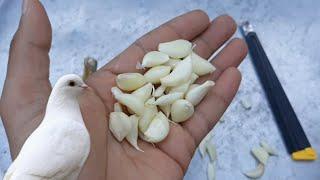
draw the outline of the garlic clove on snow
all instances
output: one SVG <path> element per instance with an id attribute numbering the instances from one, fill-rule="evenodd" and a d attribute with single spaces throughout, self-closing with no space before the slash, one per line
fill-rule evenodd
<path id="1" fill-rule="evenodd" d="M 217 69 L 207 60 L 203 58 L 196 54 L 197 53 L 192 52 L 191 54 L 192 64 L 193 72 L 200 76 L 202 76 L 211 73 Z"/>
<path id="2" fill-rule="evenodd" d="M 261 147 L 256 147 L 251 150 L 252 154 L 256 157 L 259 162 L 265 165 L 266 165 L 267 161 L 269 157 L 269 155 L 267 151 L 266 151 Z"/>
<path id="3" fill-rule="evenodd" d="M 139 117 L 135 115 L 131 115 L 129 118 L 129 122 L 130 121 L 132 125 L 131 130 L 127 136 L 126 135 L 126 140 L 136 149 L 143 152 L 144 151 L 140 149 L 137 142 L 138 138 L 138 127 Z"/>
<path id="4" fill-rule="evenodd" d="M 152 104 L 155 102 L 155 98 L 153 97 L 146 101 L 145 106 L 144 112 L 139 121 L 139 129 L 141 132 L 145 132 L 149 126 L 152 120 L 158 112 L 156 105 Z"/>
<path id="5" fill-rule="evenodd" d="M 250 171 L 244 173 L 247 177 L 251 178 L 256 179 L 260 177 L 264 174 L 264 165 L 261 163 L 259 163 L 257 167 L 254 169 Z"/>
<path id="6" fill-rule="evenodd" d="M 172 121 L 179 123 L 179 122 L 183 122 L 187 120 L 192 116 L 194 112 L 194 108 L 192 104 L 188 101 L 183 99 L 177 99 L 171 106 L 171 117 Z"/>
<path id="7" fill-rule="evenodd" d="M 132 91 L 137 89 L 143 86 L 146 82 L 145 77 L 142 75 L 138 73 L 125 73 L 117 75 L 116 79 L 116 83 L 119 88 L 126 91 Z"/>
<path id="8" fill-rule="evenodd" d="M 130 132 L 132 127 L 132 125 L 130 121 L 128 116 L 125 113 L 121 112 L 111 112 L 109 118 L 109 128 L 112 133 L 117 140 L 121 142 Z"/>
<path id="9" fill-rule="evenodd" d="M 169 120 L 160 110 L 160 113 L 159 111 L 155 117 L 154 117 L 145 133 L 144 132 L 144 137 L 147 142 L 156 143 L 157 143 L 165 139 L 167 136 L 169 132 L 170 127 L 169 126 Z"/>
<path id="10" fill-rule="evenodd" d="M 162 96 L 165 91 L 166 87 L 164 86 L 160 86 L 153 92 L 152 96 L 153 94 L 153 97 L 158 97 Z"/>
<path id="11" fill-rule="evenodd" d="M 268 154 L 276 156 L 278 155 L 275 149 L 269 145 L 266 141 L 261 141 L 260 144 L 263 149 L 267 152 L 268 152 Z"/>
<path id="12" fill-rule="evenodd" d="M 170 57 L 177 58 L 183 58 L 189 55 L 192 51 L 192 43 L 186 40 L 180 39 L 172 41 L 161 43 L 158 45 L 158 49 L 159 51 L 164 53 L 170 56 Z"/>
<path id="13" fill-rule="evenodd" d="M 210 142 L 206 143 L 206 150 L 210 158 L 211 162 L 213 162 L 216 158 L 216 149 L 214 144 L 212 143 L 208 143 Z"/>
<path id="14" fill-rule="evenodd" d="M 153 67 L 147 71 L 144 75 L 146 81 L 151 83 L 156 84 L 160 83 L 160 79 L 168 75 L 169 74 L 171 69 L 170 66 L 156 66 L 154 67 Z"/>
<path id="15" fill-rule="evenodd" d="M 167 105 L 161 105 L 163 106 L 160 105 L 159 107 L 162 112 L 167 116 L 165 117 L 169 117 L 171 112 L 171 105 L 169 104 Z"/>
<path id="16" fill-rule="evenodd" d="M 178 92 L 176 93 L 172 93 L 165 95 L 162 96 L 157 99 L 154 103 L 156 105 L 161 105 L 161 106 L 165 105 L 169 105 L 173 103 L 175 101 L 179 99 L 183 98 L 183 93 Z"/>
<path id="17" fill-rule="evenodd" d="M 123 110 L 121 104 L 119 102 L 115 102 L 117 103 L 114 103 L 114 112 L 123 112 Z"/>
<path id="18" fill-rule="evenodd" d="M 188 81 L 192 73 L 192 62 L 190 56 L 189 56 L 185 58 L 185 59 L 178 63 L 170 74 L 160 79 L 161 83 L 161 85 L 166 86 L 171 86 L 169 87 L 176 86 Z"/>
<path id="19" fill-rule="evenodd" d="M 214 86 L 215 83 L 214 82 L 209 80 L 202 84 L 190 90 L 186 93 L 186 95 L 185 99 L 192 103 L 195 106 L 200 103 L 200 102 L 205 96 L 208 92 L 212 86 Z"/>
<path id="20" fill-rule="evenodd" d="M 169 60 L 169 56 L 166 54 L 162 52 L 156 51 L 151 51 L 146 54 L 145 55 L 143 58 L 142 63 L 142 67 L 153 67 L 159 65 L 160 65 L 167 62 Z"/>
<path id="21" fill-rule="evenodd" d="M 144 102 L 150 98 L 152 93 L 153 87 L 154 86 L 150 83 L 147 83 L 147 84 L 143 86 L 138 89 L 137 89 L 130 94 L 137 96 L 138 97 Z"/>
<path id="22" fill-rule="evenodd" d="M 176 59 L 170 58 L 167 62 L 162 65 L 169 66 L 170 66 L 172 70 L 181 60 L 180 59 Z"/>

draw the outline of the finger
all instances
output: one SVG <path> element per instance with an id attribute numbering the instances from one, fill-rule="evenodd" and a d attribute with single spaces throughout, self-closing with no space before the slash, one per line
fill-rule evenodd
<path id="1" fill-rule="evenodd" d="M 235 22 L 230 16 L 226 15 L 221 15 L 212 21 L 210 25 L 206 31 L 205 31 L 200 35 L 193 41 L 196 45 L 194 49 L 194 51 L 202 57 L 206 59 L 208 58 L 226 42 L 233 35 L 236 30 L 236 26 L 237 27 Z"/>
<path id="2" fill-rule="evenodd" d="M 231 102 L 237 91 L 239 87 L 241 79 L 241 75 L 238 69 L 233 67 L 229 67 L 231 68 L 226 69 L 217 80 L 215 85 L 212 88 L 207 95 L 202 101 L 196 108 L 196 111 L 191 119 L 183 124 L 183 126 L 194 138 L 197 146 L 204 137 L 213 127 L 223 114 Z"/>
<path id="3" fill-rule="evenodd" d="M 197 36 L 207 28 L 209 24 L 209 19 L 206 13 L 199 10 L 195 10 L 182 15 L 175 18 L 148 33 L 139 39 L 135 42 L 128 48 L 104 67 L 103 69 L 107 69 L 116 74 L 127 72 L 137 72 L 136 66 L 137 62 L 141 61 L 145 53 L 152 50 L 156 50 L 159 43 L 173 40 L 178 39 L 182 39 L 191 40 Z"/>

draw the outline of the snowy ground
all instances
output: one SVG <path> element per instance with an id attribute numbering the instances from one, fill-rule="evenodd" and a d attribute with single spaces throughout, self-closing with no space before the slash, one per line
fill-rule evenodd
<path id="1" fill-rule="evenodd" d="M 175 16 L 193 9 L 204 9 L 212 19 L 220 14 L 227 13 L 234 17 L 236 21 L 250 20 L 254 25 L 275 70 L 301 122 L 312 145 L 320 152 L 320 123 L 319 119 L 320 103 L 320 96 L 318 92 L 320 88 L 320 50 L 320 2 L 316 0 L 301 1 L 297 0 L 267 0 L 263 1 L 253 0 L 172 0 L 168 1 L 120 0 L 116 1 L 106 0 L 87 1 L 83 0 L 51 0 L 43 2 L 46 8 L 53 27 L 53 42 L 50 54 L 51 60 L 50 79 L 53 84 L 62 75 L 68 73 L 81 73 L 83 58 L 88 55 L 98 58 L 100 67 L 124 49 L 137 38 L 152 29 Z M 320 179 L 320 161 L 311 162 L 293 162 L 287 154 L 262 90 L 249 58 L 248 56 L 240 68 L 243 75 L 243 80 L 239 91 L 235 99 L 225 115 L 225 122 L 217 125 L 212 132 L 214 136 L 212 141 L 217 145 L 218 158 L 216 164 L 216 171 L 217 179 L 247 179 L 242 175 L 243 171 L 253 168 L 256 162 L 251 156 L 249 152 L 252 147 L 258 144 L 260 139 L 265 139 L 279 150 L 279 157 L 272 157 L 269 162 L 264 175 L 262 179 Z M 13 34 L 16 30 L 20 15 L 20 0 L 0 0 L 0 91 L 1 93 L 5 77 L 7 64 L 9 44 Z M 206 179 L 206 170 L 208 159 L 202 160 L 196 152 L 185 178 L 186 180 L 197 179 Z M 0 179 L 10 163 L 10 159 L 6 137 L 0 120 Z M 253 108 L 246 112 L 239 102 L 244 98 L 252 99 Z M 235 36 L 242 36 L 238 32 Z"/>

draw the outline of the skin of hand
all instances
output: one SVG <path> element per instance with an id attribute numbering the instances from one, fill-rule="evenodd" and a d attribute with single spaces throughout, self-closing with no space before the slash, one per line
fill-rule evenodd
<path id="1" fill-rule="evenodd" d="M 247 47 L 243 40 L 236 38 L 229 40 L 236 30 L 236 25 L 233 19 L 226 15 L 220 16 L 210 22 L 209 18 L 206 13 L 200 10 L 194 10 L 170 20 L 137 40 L 109 63 L 90 76 L 86 83 L 91 87 L 80 97 L 80 105 L 83 116 L 91 137 L 91 150 L 89 156 L 81 173 L 79 179 L 154 179 L 182 179 L 189 165 L 197 146 L 204 137 L 215 125 L 231 102 L 237 91 L 241 80 L 241 75 L 237 68 L 247 53 Z M 135 68 L 137 62 L 141 60 L 145 53 L 152 50 L 156 50 L 159 43 L 182 38 L 189 40 L 197 45 L 194 50 L 202 57 L 207 58 L 227 42 L 227 44 L 215 57 L 212 62 L 217 69 L 214 73 L 200 78 L 198 83 L 208 79 L 214 80 L 216 84 L 210 91 L 204 100 L 197 106 L 194 114 L 191 119 L 181 124 L 170 124 L 170 132 L 168 136 L 163 142 L 157 143 L 154 148 L 151 144 L 138 140 L 139 146 L 145 151 L 143 153 L 134 149 L 125 141 L 118 143 L 108 129 L 108 117 L 113 108 L 114 100 L 109 89 L 115 85 L 115 78 L 117 74 L 127 72 L 143 72 Z M 10 145 L 11 155 L 14 160 L 24 142 L 31 133 L 39 124 L 43 118 L 51 88 L 49 80 L 49 52 L 51 44 L 52 32 L 50 23 L 44 8 L 38 0 L 24 0 L 21 19 L 18 29 L 13 38 L 10 49 L 7 74 L 3 91 L 0 102 L 0 114 L 4 123 Z"/>

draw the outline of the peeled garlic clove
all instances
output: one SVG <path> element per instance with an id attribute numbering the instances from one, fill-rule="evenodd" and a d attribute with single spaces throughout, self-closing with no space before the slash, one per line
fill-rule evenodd
<path id="1" fill-rule="evenodd" d="M 162 85 L 165 86 L 177 86 L 183 83 L 188 81 L 192 73 L 192 62 L 190 56 L 189 56 L 177 64 L 171 73 L 163 78 L 160 79 Z"/>
<path id="2" fill-rule="evenodd" d="M 208 180 L 215 180 L 215 168 L 213 164 L 214 163 L 208 163 L 207 172 Z"/>
<path id="3" fill-rule="evenodd" d="M 144 102 L 139 98 L 131 94 L 121 93 L 117 89 L 116 87 L 113 87 L 111 90 L 116 100 L 117 100 L 122 104 L 126 106 L 130 109 L 135 113 L 140 116 L 143 114 L 144 110 Z"/>
<path id="4" fill-rule="evenodd" d="M 126 91 L 130 91 L 135 90 L 141 87 L 146 83 L 145 78 L 144 76 L 138 73 L 122 73 L 124 74 L 119 74 L 116 78 L 116 83 L 119 88 Z"/>
<path id="5" fill-rule="evenodd" d="M 165 86 L 160 86 L 154 91 L 153 95 L 154 97 L 158 97 L 162 96 L 166 88 Z"/>
<path id="6" fill-rule="evenodd" d="M 256 179 L 260 177 L 264 174 L 264 166 L 261 162 L 255 169 L 244 173 L 247 177 L 251 178 Z"/>
<path id="7" fill-rule="evenodd" d="M 194 108 L 192 104 L 186 100 L 182 99 L 179 99 L 174 102 L 171 107 L 171 117 L 172 121 L 179 123 L 179 122 L 183 122 L 190 118 L 193 114 L 194 112 Z"/>
<path id="8" fill-rule="evenodd" d="M 143 58 L 142 63 L 142 67 L 151 67 L 155 66 L 160 65 L 167 62 L 169 60 L 169 56 L 166 54 L 162 52 L 156 51 L 151 51 L 147 53 Z"/>
<path id="9" fill-rule="evenodd" d="M 191 54 L 192 64 L 193 72 L 200 76 L 211 73 L 217 69 L 207 60 L 201 57 L 195 53 L 194 52 Z"/>
<path id="10" fill-rule="evenodd" d="M 266 141 L 261 141 L 260 144 L 263 149 L 267 152 L 268 152 L 268 154 L 277 156 L 278 155 L 275 149 L 269 145 Z"/>
<path id="11" fill-rule="evenodd" d="M 183 93 L 169 93 L 171 94 L 164 95 L 158 98 L 154 103 L 155 105 L 159 105 L 163 106 L 164 105 L 169 105 L 171 104 L 175 101 L 179 99 L 183 98 Z"/>
<path id="12" fill-rule="evenodd" d="M 198 84 L 191 84 L 189 87 L 188 91 L 189 91 L 195 88 L 196 87 L 201 86 Z"/>
<path id="13" fill-rule="evenodd" d="M 132 125 L 131 130 L 127 136 L 126 135 L 126 140 L 136 149 L 143 152 L 139 147 L 137 142 L 138 138 L 138 124 L 139 120 L 138 116 L 134 115 L 132 115 L 129 117 L 129 121 L 130 121 Z"/>
<path id="14" fill-rule="evenodd" d="M 167 105 L 165 105 L 159 106 L 160 110 L 167 116 L 165 117 L 169 117 L 170 115 L 171 109 L 171 105 L 169 104 Z"/>
<path id="15" fill-rule="evenodd" d="M 144 104 L 145 108 L 144 112 L 139 121 L 139 129 L 141 132 L 145 132 L 149 126 L 152 120 L 158 112 L 156 105 L 152 104 L 155 102 L 155 97 L 151 98 Z"/>
<path id="16" fill-rule="evenodd" d="M 208 92 L 212 86 L 214 86 L 215 83 L 212 81 L 206 81 L 206 82 L 190 90 L 186 93 L 186 95 L 185 99 L 192 103 L 195 106 L 200 103 L 200 102 L 205 96 Z"/>
<path id="17" fill-rule="evenodd" d="M 162 65 L 169 66 L 173 69 L 181 60 L 179 59 L 174 59 L 170 58 L 167 62 Z"/>
<path id="18" fill-rule="evenodd" d="M 190 84 L 192 84 L 199 76 L 194 73 L 192 73 L 192 74 L 189 81 L 186 82 L 178 86 L 172 87 L 169 92 L 169 93 L 178 92 L 186 93 L 188 91 Z"/>
<path id="19" fill-rule="evenodd" d="M 267 151 L 266 151 L 261 147 L 256 147 L 251 150 L 251 151 L 253 155 L 257 158 L 259 162 L 265 165 L 266 165 L 267 161 L 269 157 L 269 155 Z"/>
<path id="20" fill-rule="evenodd" d="M 144 102 L 150 98 L 151 96 L 152 91 L 153 89 L 153 85 L 151 83 L 147 83 L 147 84 L 136 90 L 131 93 L 131 94 L 136 96 L 138 97 Z"/>
<path id="21" fill-rule="evenodd" d="M 170 127 L 169 126 L 169 120 L 161 111 L 157 113 L 157 114 L 153 119 L 148 128 L 144 134 L 145 140 L 152 143 L 156 143 L 161 141 L 165 139 L 169 132 Z"/>
<path id="22" fill-rule="evenodd" d="M 119 142 L 120 142 L 130 133 L 132 125 L 130 121 L 128 116 L 125 113 L 121 112 L 111 112 L 109 118 L 109 128 L 112 133 Z"/>
<path id="23" fill-rule="evenodd" d="M 160 83 L 160 79 L 167 76 L 170 72 L 171 68 L 168 66 L 156 66 L 154 67 L 153 67 L 147 71 L 144 75 L 144 76 L 146 80 L 146 81 L 151 83 L 156 84 Z"/>
<path id="24" fill-rule="evenodd" d="M 177 58 L 183 58 L 189 55 L 192 51 L 192 43 L 186 40 L 180 39 L 172 41 L 169 42 L 161 43 L 158 45 L 158 49 L 159 51 L 164 53 L 170 56 L 170 57 Z"/>
<path id="25" fill-rule="evenodd" d="M 208 152 L 211 162 L 213 162 L 216 158 L 216 150 L 215 145 L 211 143 L 207 143 L 206 146 L 206 151 Z"/>
<path id="26" fill-rule="evenodd" d="M 115 104 L 114 102 L 114 112 L 123 112 L 123 110 L 120 103 L 116 102 Z"/>
<path id="27" fill-rule="evenodd" d="M 208 133 L 203 139 L 200 143 L 199 146 L 198 146 L 201 157 L 204 158 L 206 154 L 206 145 L 209 141 L 210 143 L 211 137 L 212 139 L 211 133 Z"/>

